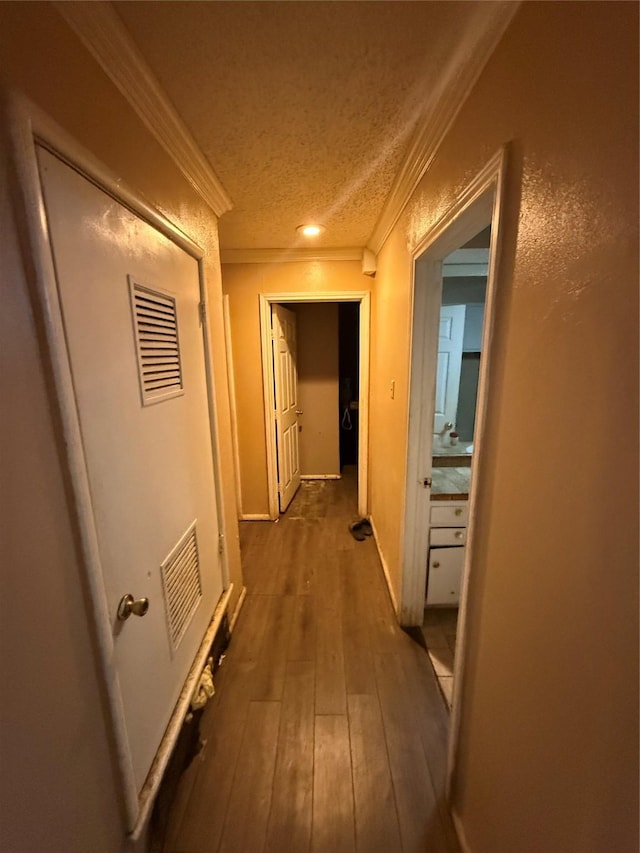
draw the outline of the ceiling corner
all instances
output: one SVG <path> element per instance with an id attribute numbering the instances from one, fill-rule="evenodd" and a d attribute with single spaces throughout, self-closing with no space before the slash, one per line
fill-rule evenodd
<path id="1" fill-rule="evenodd" d="M 451 75 L 451 81 L 443 90 L 440 96 L 423 115 L 415 130 L 379 218 L 366 245 L 377 256 L 422 178 L 428 170 L 438 150 L 461 108 L 469 96 L 482 71 L 496 48 L 521 3 L 502 0 L 493 6 L 492 14 L 470 48 L 465 54 L 456 74 Z"/>
<path id="2" fill-rule="evenodd" d="M 111 5 L 103 0 L 87 3 L 54 1 L 55 8 L 79 38 L 189 182 L 218 217 L 232 209 L 233 203 L 204 155 L 168 98 Z"/>

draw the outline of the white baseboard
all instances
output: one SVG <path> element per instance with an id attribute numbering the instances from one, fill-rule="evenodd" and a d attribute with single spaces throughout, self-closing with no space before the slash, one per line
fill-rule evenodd
<path id="1" fill-rule="evenodd" d="M 390 596 L 396 615 L 397 617 L 399 613 L 399 608 L 397 600 L 392 587 L 388 566 L 380 546 L 376 529 L 375 524 L 372 517 L 369 517 L 378 554 L 380 560 Z"/>
<path id="2" fill-rule="evenodd" d="M 237 603 L 230 621 L 229 629 L 232 634 L 243 604 L 247 594 L 247 590 L 246 586 L 243 586 Z"/>
<path id="3" fill-rule="evenodd" d="M 461 849 L 463 853 L 472 853 L 471 848 L 466 838 L 464 830 L 459 816 L 454 809 L 450 809 L 451 816 Z"/>
<path id="4" fill-rule="evenodd" d="M 271 517 L 267 513 L 261 514 L 248 514 L 242 513 L 239 518 L 239 521 L 272 521 Z"/>
<path id="5" fill-rule="evenodd" d="M 301 474 L 301 480 L 337 480 L 341 479 L 341 474 Z"/>

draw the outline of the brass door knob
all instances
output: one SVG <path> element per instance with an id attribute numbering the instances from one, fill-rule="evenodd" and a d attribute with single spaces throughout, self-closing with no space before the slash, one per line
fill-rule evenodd
<path id="1" fill-rule="evenodd" d="M 135 600 L 131 594 L 125 594 L 118 604 L 117 617 L 119 621 L 126 621 L 132 614 L 141 617 L 147 613 L 149 608 L 149 602 L 148 598 L 143 598 Z"/>

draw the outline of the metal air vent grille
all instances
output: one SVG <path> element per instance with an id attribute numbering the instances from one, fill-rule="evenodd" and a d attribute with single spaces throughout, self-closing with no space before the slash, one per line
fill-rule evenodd
<path id="1" fill-rule="evenodd" d="M 161 569 L 169 633 L 173 649 L 177 648 L 202 597 L 199 554 L 196 531 L 196 522 L 194 521 L 162 565 Z"/>
<path id="2" fill-rule="evenodd" d="M 176 300 L 169 294 L 152 290 L 135 282 L 129 277 L 137 352 L 140 384 L 143 405 L 148 405 L 183 393 L 183 385 L 177 321 Z"/>

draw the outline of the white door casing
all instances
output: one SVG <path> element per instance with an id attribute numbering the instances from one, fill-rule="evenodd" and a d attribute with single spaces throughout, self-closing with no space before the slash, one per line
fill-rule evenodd
<path id="1" fill-rule="evenodd" d="M 499 265 L 508 148 L 498 151 L 458 197 L 452 206 L 414 246 L 413 329 L 409 404 L 407 465 L 400 620 L 403 625 L 422 624 L 423 616 L 430 507 L 428 490 L 423 487 L 424 464 L 431 464 L 424 445 L 432 423 L 433 411 L 428 404 L 425 353 L 430 351 L 429 338 L 436 333 L 432 321 L 440 307 L 442 284 L 442 261 L 490 224 L 491 229 L 485 313 L 481 347 L 483 355 L 480 371 L 474 437 L 474 469 L 470 485 L 466 540 L 460 595 L 454 678 L 456 686 L 453 699 L 447 762 L 447 792 L 450 797 L 456 769 L 461 722 L 461 705 L 465 690 L 464 681 L 467 649 L 466 614 L 471 575 L 476 567 L 475 540 L 479 485 L 484 479 L 483 452 L 493 355 L 492 341 Z"/>
<path id="2" fill-rule="evenodd" d="M 124 715 L 128 751 L 136 788 L 140 792 L 222 589 L 222 569 L 218 546 L 218 523 L 202 329 L 200 325 L 200 281 L 197 261 L 159 231 L 49 152 L 39 149 L 38 156 L 66 342 L 72 376 L 109 617 L 113 630 L 113 662 Z M 170 388 L 163 394 L 155 380 L 165 342 L 145 352 L 140 380 L 136 339 L 145 345 L 142 328 L 146 319 L 157 330 L 156 343 L 171 337 L 172 320 L 163 318 L 174 300 L 182 388 L 175 386 L 175 371 L 168 370 Z M 120 622 L 116 615 L 119 601 L 125 593 L 150 599 L 149 613 Z M 185 547 L 180 560 L 163 576 L 162 565 L 184 539 Z M 144 306 L 148 295 L 158 301 L 149 313 Z M 145 405 L 143 386 L 151 394 Z"/>
<path id="3" fill-rule="evenodd" d="M 290 303 L 357 302 L 360 308 L 359 341 L 358 458 L 358 514 L 362 517 L 368 516 L 369 381 L 370 321 L 371 294 L 367 291 L 284 291 L 259 295 L 260 335 L 264 405 L 265 440 L 266 448 L 268 514 L 258 516 L 264 520 L 277 518 L 279 505 L 278 494 L 277 459 L 273 413 L 275 408 L 274 393 L 274 371 L 271 306 L 275 304 Z M 257 516 L 242 516 L 248 520 Z"/>
<path id="4" fill-rule="evenodd" d="M 456 421 L 460 382 L 466 309 L 465 305 L 441 306 L 438 347 L 434 409 L 434 442 L 440 442 L 445 439 L 452 427 L 444 428 L 448 422 L 455 426 Z"/>
<path id="5" fill-rule="evenodd" d="M 279 305 L 272 305 L 272 332 L 274 365 L 275 415 L 276 441 L 278 465 L 278 492 L 280 512 L 285 512 L 301 483 L 299 455 L 298 420 L 297 407 L 298 403 L 296 317 L 294 312 Z"/>

